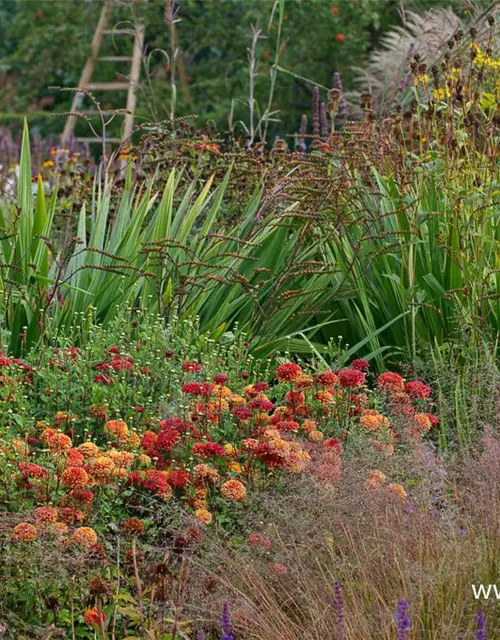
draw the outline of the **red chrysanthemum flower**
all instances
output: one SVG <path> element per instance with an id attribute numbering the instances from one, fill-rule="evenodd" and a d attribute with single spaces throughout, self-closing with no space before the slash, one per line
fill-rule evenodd
<path id="1" fill-rule="evenodd" d="M 193 423 L 190 422 L 177 417 L 169 417 L 161 420 L 159 424 L 159 429 L 162 430 L 171 427 L 175 429 L 180 433 L 183 433 L 187 430 L 192 430 L 194 427 Z"/>
<path id="2" fill-rule="evenodd" d="M 292 420 L 281 420 L 275 423 L 276 428 L 280 430 L 281 431 L 286 431 L 293 432 L 297 431 L 300 427 L 300 425 L 296 422 Z"/>
<path id="3" fill-rule="evenodd" d="M 213 383 L 190 382 L 186 383 L 182 386 L 182 392 L 191 395 L 195 396 L 210 397 L 215 386 Z"/>
<path id="4" fill-rule="evenodd" d="M 298 376 L 302 374 L 302 370 L 300 366 L 295 363 L 289 362 L 281 365 L 277 367 L 276 373 L 276 377 L 281 381 L 286 381 L 288 382 L 296 380 Z"/>
<path id="5" fill-rule="evenodd" d="M 361 371 L 357 369 L 343 369 L 338 372 L 338 376 L 340 383 L 343 388 L 357 388 L 363 385 L 366 381 L 365 374 Z"/>
<path id="6" fill-rule="evenodd" d="M 171 427 L 166 427 L 161 431 L 156 440 L 156 447 L 158 450 L 169 451 L 174 448 L 179 438 L 179 434 L 177 430 Z"/>
<path id="7" fill-rule="evenodd" d="M 136 535 L 140 535 L 144 533 L 145 527 L 141 520 L 137 518 L 133 517 L 124 522 L 122 528 L 124 532 Z"/>
<path id="8" fill-rule="evenodd" d="M 437 426 L 438 425 L 440 421 L 438 417 L 433 414 L 429 413 L 426 414 L 426 415 L 430 421 L 433 426 Z"/>
<path id="9" fill-rule="evenodd" d="M 252 392 L 258 394 L 263 392 L 269 389 L 269 384 L 266 382 L 258 382 L 253 384 L 252 388 Z"/>
<path id="10" fill-rule="evenodd" d="M 157 434 L 151 431 L 144 431 L 142 435 L 141 445 L 146 451 L 155 453 L 155 449 L 158 436 Z"/>
<path id="11" fill-rule="evenodd" d="M 194 444 L 192 451 L 192 454 L 207 458 L 213 456 L 225 456 L 226 452 L 223 446 L 217 443 L 211 442 L 201 443 L 199 442 Z"/>
<path id="12" fill-rule="evenodd" d="M 88 505 L 92 503 L 94 498 L 93 492 L 88 490 L 82 489 L 74 489 L 68 494 L 68 498 L 75 503 L 81 505 Z"/>
<path id="13" fill-rule="evenodd" d="M 363 359 L 356 359 L 351 362 L 351 368 L 354 369 L 362 371 L 367 371 L 369 368 L 369 364 L 367 360 Z"/>
<path id="14" fill-rule="evenodd" d="M 78 449 L 72 448 L 67 452 L 68 456 L 66 464 L 67 467 L 76 466 L 74 467 L 83 466 L 85 459 L 83 454 Z"/>
<path id="15" fill-rule="evenodd" d="M 136 470 L 129 472 L 128 479 L 127 478 L 128 482 L 131 486 L 137 487 L 142 486 L 143 483 L 145 479 L 146 475 L 144 471 Z"/>
<path id="16" fill-rule="evenodd" d="M 342 443 L 341 445 L 340 441 L 334 438 L 329 438 L 331 439 L 328 439 L 323 442 L 323 446 L 328 449 L 332 450 L 339 454 L 342 454 L 343 450 Z"/>
<path id="17" fill-rule="evenodd" d="M 252 412 L 248 407 L 244 406 L 237 406 L 233 408 L 231 412 L 233 416 L 241 420 L 247 420 L 251 417 L 252 413 Z"/>
<path id="18" fill-rule="evenodd" d="M 255 409 L 266 412 L 272 411 L 274 409 L 274 405 L 271 401 L 267 400 L 256 399 L 250 402 L 250 408 Z"/>
<path id="19" fill-rule="evenodd" d="M 404 387 L 404 381 L 402 377 L 398 374 L 393 372 L 385 372 L 378 377 L 377 384 L 378 388 L 384 391 L 389 393 L 393 393 L 403 391 Z"/>
<path id="20" fill-rule="evenodd" d="M 430 387 L 420 381 L 411 381 L 405 384 L 405 390 L 408 395 L 415 399 L 424 399 L 429 397 L 431 393 Z"/>
<path id="21" fill-rule="evenodd" d="M 316 384 L 320 386 L 332 386 L 338 384 L 339 379 L 336 373 L 332 371 L 324 371 L 315 378 Z"/>
<path id="22" fill-rule="evenodd" d="M 287 402 L 295 407 L 304 403 L 305 401 L 305 394 L 301 391 L 297 390 L 293 390 L 285 393 L 285 398 Z"/>
<path id="23" fill-rule="evenodd" d="M 255 548 L 262 548 L 264 551 L 269 552 L 271 548 L 271 543 L 269 539 L 260 533 L 253 533 L 248 537 L 248 541 L 249 545 Z"/>
<path id="24" fill-rule="evenodd" d="M 152 491 L 156 493 L 167 493 L 170 487 L 168 480 L 168 476 L 167 472 L 158 470 L 150 470 L 146 472 L 146 476 L 142 483 L 143 487 L 148 490 Z"/>
<path id="25" fill-rule="evenodd" d="M 185 372 L 193 373 L 201 371 L 203 368 L 201 364 L 191 361 L 187 361 L 182 364 L 182 370 Z"/>
<path id="26" fill-rule="evenodd" d="M 220 374 L 216 374 L 213 378 L 213 381 L 217 384 L 224 385 L 230 377 L 228 375 L 223 373 L 218 373 Z"/>
<path id="27" fill-rule="evenodd" d="M 112 359 L 110 363 L 113 370 L 117 372 L 122 371 L 131 371 L 133 368 L 132 361 L 131 363 L 130 359 L 117 356 Z"/>
<path id="28" fill-rule="evenodd" d="M 19 470 L 25 477 L 38 478 L 47 478 L 49 474 L 48 470 L 45 469 L 35 463 L 31 462 L 21 462 L 18 466 Z"/>
<path id="29" fill-rule="evenodd" d="M 112 377 L 108 375 L 104 374 L 97 374 L 94 378 L 94 382 L 104 385 L 110 385 L 114 382 Z"/>
<path id="30" fill-rule="evenodd" d="M 178 488 L 183 488 L 190 482 L 191 476 L 188 472 L 183 469 L 174 469 L 169 473 L 168 477 L 168 481 L 171 486 Z"/>

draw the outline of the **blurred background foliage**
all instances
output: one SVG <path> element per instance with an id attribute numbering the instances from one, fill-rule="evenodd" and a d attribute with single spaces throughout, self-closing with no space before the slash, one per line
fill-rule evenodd
<path id="1" fill-rule="evenodd" d="M 345 90 L 352 88 L 357 76 L 389 28 L 403 24 L 406 12 L 451 7 L 460 17 L 489 4 L 486 0 L 376 0 L 286 0 L 283 21 L 280 66 L 294 73 L 278 73 L 272 108 L 279 112 L 271 132 L 277 136 L 297 131 L 301 114 L 309 109 L 313 81 L 329 89 L 334 71 L 341 71 Z M 256 50 L 256 99 L 264 108 L 269 94 L 270 75 L 275 56 L 278 20 L 270 21 L 274 0 L 180 0 L 175 4 L 176 18 L 174 29 L 179 55 L 176 66 L 177 84 L 176 115 L 197 114 L 200 124 L 211 120 L 218 129 L 227 130 L 230 113 L 235 127 L 247 118 L 249 73 L 248 52 L 252 37 L 252 24 L 261 31 Z M 44 135 L 61 132 L 62 119 L 51 117 L 54 112 L 65 112 L 69 107 L 72 95 L 48 88 L 54 86 L 75 87 L 90 49 L 90 44 L 102 4 L 102 0 L 0 0 L 0 116 L 2 123 L 16 129 L 21 126 L 23 116 L 28 113 L 32 132 Z M 165 0 L 131 1 L 124 4 L 113 12 L 112 23 L 139 21 L 146 23 L 146 50 L 147 72 L 143 71 L 137 121 L 167 118 L 171 96 L 170 67 L 172 51 L 172 29 L 165 19 Z M 131 48 L 130 38 L 107 37 L 105 54 L 127 55 Z M 101 63 L 97 70 L 99 80 L 114 80 L 117 73 L 128 74 L 128 62 L 122 67 Z M 102 97 L 103 108 L 124 107 L 124 94 L 108 95 Z"/>

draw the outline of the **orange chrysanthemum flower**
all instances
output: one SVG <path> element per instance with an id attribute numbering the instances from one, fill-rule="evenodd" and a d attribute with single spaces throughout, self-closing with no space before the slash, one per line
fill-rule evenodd
<path id="1" fill-rule="evenodd" d="M 212 516 L 210 512 L 206 509 L 202 508 L 200 508 L 195 511 L 195 517 L 197 521 L 201 524 L 208 525 L 212 522 Z"/>
<path id="2" fill-rule="evenodd" d="M 308 437 L 310 441 L 315 442 L 319 442 L 323 441 L 324 437 L 324 434 L 320 431 L 316 429 L 314 429 L 309 432 Z"/>
<path id="3" fill-rule="evenodd" d="M 90 481 L 90 477 L 86 471 L 81 467 L 69 467 L 65 469 L 61 475 L 61 482 L 66 486 L 72 489 L 80 489 L 88 486 Z"/>
<path id="4" fill-rule="evenodd" d="M 99 452 L 98 446 L 91 442 L 85 442 L 78 447 L 78 450 L 88 459 L 97 456 Z"/>
<path id="5" fill-rule="evenodd" d="M 244 485 L 240 481 L 232 479 L 234 480 L 229 480 L 223 483 L 221 487 L 221 494 L 227 499 L 238 501 L 242 501 L 246 496 L 247 491 Z"/>
<path id="6" fill-rule="evenodd" d="M 14 541 L 19 542 L 28 542 L 36 540 L 38 537 L 38 532 L 35 526 L 27 522 L 23 522 L 15 526 L 13 530 L 12 537 Z"/>
<path id="7" fill-rule="evenodd" d="M 100 627 L 105 624 L 107 618 L 105 613 L 97 607 L 95 606 L 86 611 L 84 615 L 84 620 L 86 624 L 92 627 Z"/>
<path id="8" fill-rule="evenodd" d="M 384 473 L 378 470 L 374 470 L 371 474 L 369 478 L 365 481 L 364 486 L 367 489 L 377 489 L 381 487 L 386 477 Z"/>
<path id="9" fill-rule="evenodd" d="M 413 420 L 417 428 L 421 429 L 422 431 L 426 431 L 430 429 L 432 425 L 431 421 L 426 413 L 415 413 L 413 416 Z"/>
<path id="10" fill-rule="evenodd" d="M 128 441 L 128 445 L 133 448 L 135 448 L 139 446 L 141 441 L 139 436 L 138 434 L 134 432 L 130 432 L 129 438 Z"/>
<path id="11" fill-rule="evenodd" d="M 71 537 L 72 542 L 88 549 L 97 543 L 98 537 L 96 533 L 93 528 L 87 527 L 78 527 L 73 533 Z"/>
<path id="12" fill-rule="evenodd" d="M 199 464 L 194 467 L 194 474 L 195 480 L 200 481 L 215 482 L 218 480 L 219 476 L 217 469 L 207 464 Z"/>
<path id="13" fill-rule="evenodd" d="M 51 438 L 55 436 L 58 433 L 56 429 L 52 428 L 45 428 L 40 435 L 40 440 L 46 444 L 48 444 Z"/>
<path id="14" fill-rule="evenodd" d="M 133 517 L 126 520 L 123 524 L 123 532 L 132 534 L 139 535 L 143 534 L 145 530 L 145 526 L 140 519 Z"/>
<path id="15" fill-rule="evenodd" d="M 61 535 L 67 533 L 68 529 L 68 525 L 63 522 L 55 522 L 53 525 L 53 529 L 56 534 Z"/>
<path id="16" fill-rule="evenodd" d="M 66 435 L 62 433 L 57 433 L 49 438 L 48 443 L 49 447 L 52 452 L 62 452 L 71 449 L 72 445 L 72 440 Z"/>
<path id="17" fill-rule="evenodd" d="M 301 429 L 307 433 L 308 433 L 316 429 L 316 422 L 313 420 L 306 420 L 301 424 Z"/>
<path id="18" fill-rule="evenodd" d="M 134 459 L 134 455 L 127 451 L 120 451 L 115 449 L 111 449 L 107 454 L 112 460 L 117 467 L 124 468 L 130 466 Z"/>
<path id="19" fill-rule="evenodd" d="M 128 427 L 126 423 L 120 420 L 110 420 L 104 425 L 104 429 L 107 434 L 116 437 L 118 440 L 123 441 L 127 440 L 129 432 Z"/>
<path id="20" fill-rule="evenodd" d="M 110 457 L 103 455 L 95 457 L 91 460 L 91 464 L 90 469 L 92 475 L 97 481 L 101 482 L 105 482 L 109 480 L 113 475 L 115 465 L 113 461 Z"/>
<path id="21" fill-rule="evenodd" d="M 42 523 L 52 523 L 56 522 L 58 513 L 57 514 L 57 510 L 49 506 L 41 507 L 34 510 L 34 517 L 37 522 Z"/>
<path id="22" fill-rule="evenodd" d="M 83 521 L 84 517 L 84 513 L 80 510 L 76 509 L 72 507 L 65 507 L 59 509 L 59 518 L 65 523 L 69 524 L 73 524 Z"/>

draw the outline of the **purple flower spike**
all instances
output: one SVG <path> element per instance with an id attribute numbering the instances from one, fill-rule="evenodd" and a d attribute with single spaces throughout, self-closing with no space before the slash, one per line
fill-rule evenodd
<path id="1" fill-rule="evenodd" d="M 396 619 L 398 634 L 398 640 L 407 640 L 408 634 L 410 630 L 411 626 L 410 619 L 408 613 L 409 608 L 409 604 L 408 600 L 404 599 L 400 599 L 397 606 L 396 615 Z"/>
<path id="2" fill-rule="evenodd" d="M 344 618 L 344 607 L 342 587 L 340 582 L 336 581 L 334 586 L 335 590 L 335 600 L 337 620 L 339 636 L 339 640 L 345 640 L 346 636 L 346 632 Z"/>
<path id="3" fill-rule="evenodd" d="M 197 637 L 196 640 L 205 640 L 205 634 L 203 630 L 201 630 L 197 633 Z"/>
<path id="4" fill-rule="evenodd" d="M 232 626 L 230 618 L 228 602 L 224 602 L 223 607 L 223 612 L 221 622 L 221 627 L 224 634 L 221 638 L 221 640 L 235 640 L 235 635 L 232 630 Z"/>
<path id="5" fill-rule="evenodd" d="M 482 608 L 480 608 L 476 617 L 477 623 L 477 631 L 475 636 L 475 640 L 486 640 L 486 632 L 485 619 L 484 612 Z"/>

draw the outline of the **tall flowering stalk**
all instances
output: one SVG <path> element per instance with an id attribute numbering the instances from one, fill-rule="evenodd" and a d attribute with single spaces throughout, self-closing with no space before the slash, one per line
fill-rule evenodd
<path id="1" fill-rule="evenodd" d="M 336 612 L 338 628 L 339 636 L 339 640 L 345 640 L 346 636 L 346 632 L 344 616 L 344 607 L 342 587 L 340 582 L 336 580 L 335 585 L 335 600 Z"/>
<path id="2" fill-rule="evenodd" d="M 407 640 L 408 634 L 410 630 L 411 626 L 410 619 L 408 613 L 409 608 L 409 604 L 408 600 L 404 599 L 400 599 L 397 606 L 396 615 L 396 619 L 398 634 L 398 640 Z"/>
<path id="3" fill-rule="evenodd" d="M 223 612 L 221 622 L 221 626 L 223 633 L 221 640 L 235 640 L 235 635 L 232 630 L 232 626 L 229 611 L 229 607 L 226 601 L 223 605 Z"/>
<path id="4" fill-rule="evenodd" d="M 476 618 L 477 622 L 477 631 L 475 636 L 475 640 L 486 640 L 486 635 L 485 616 L 482 607 L 480 607 Z"/>

